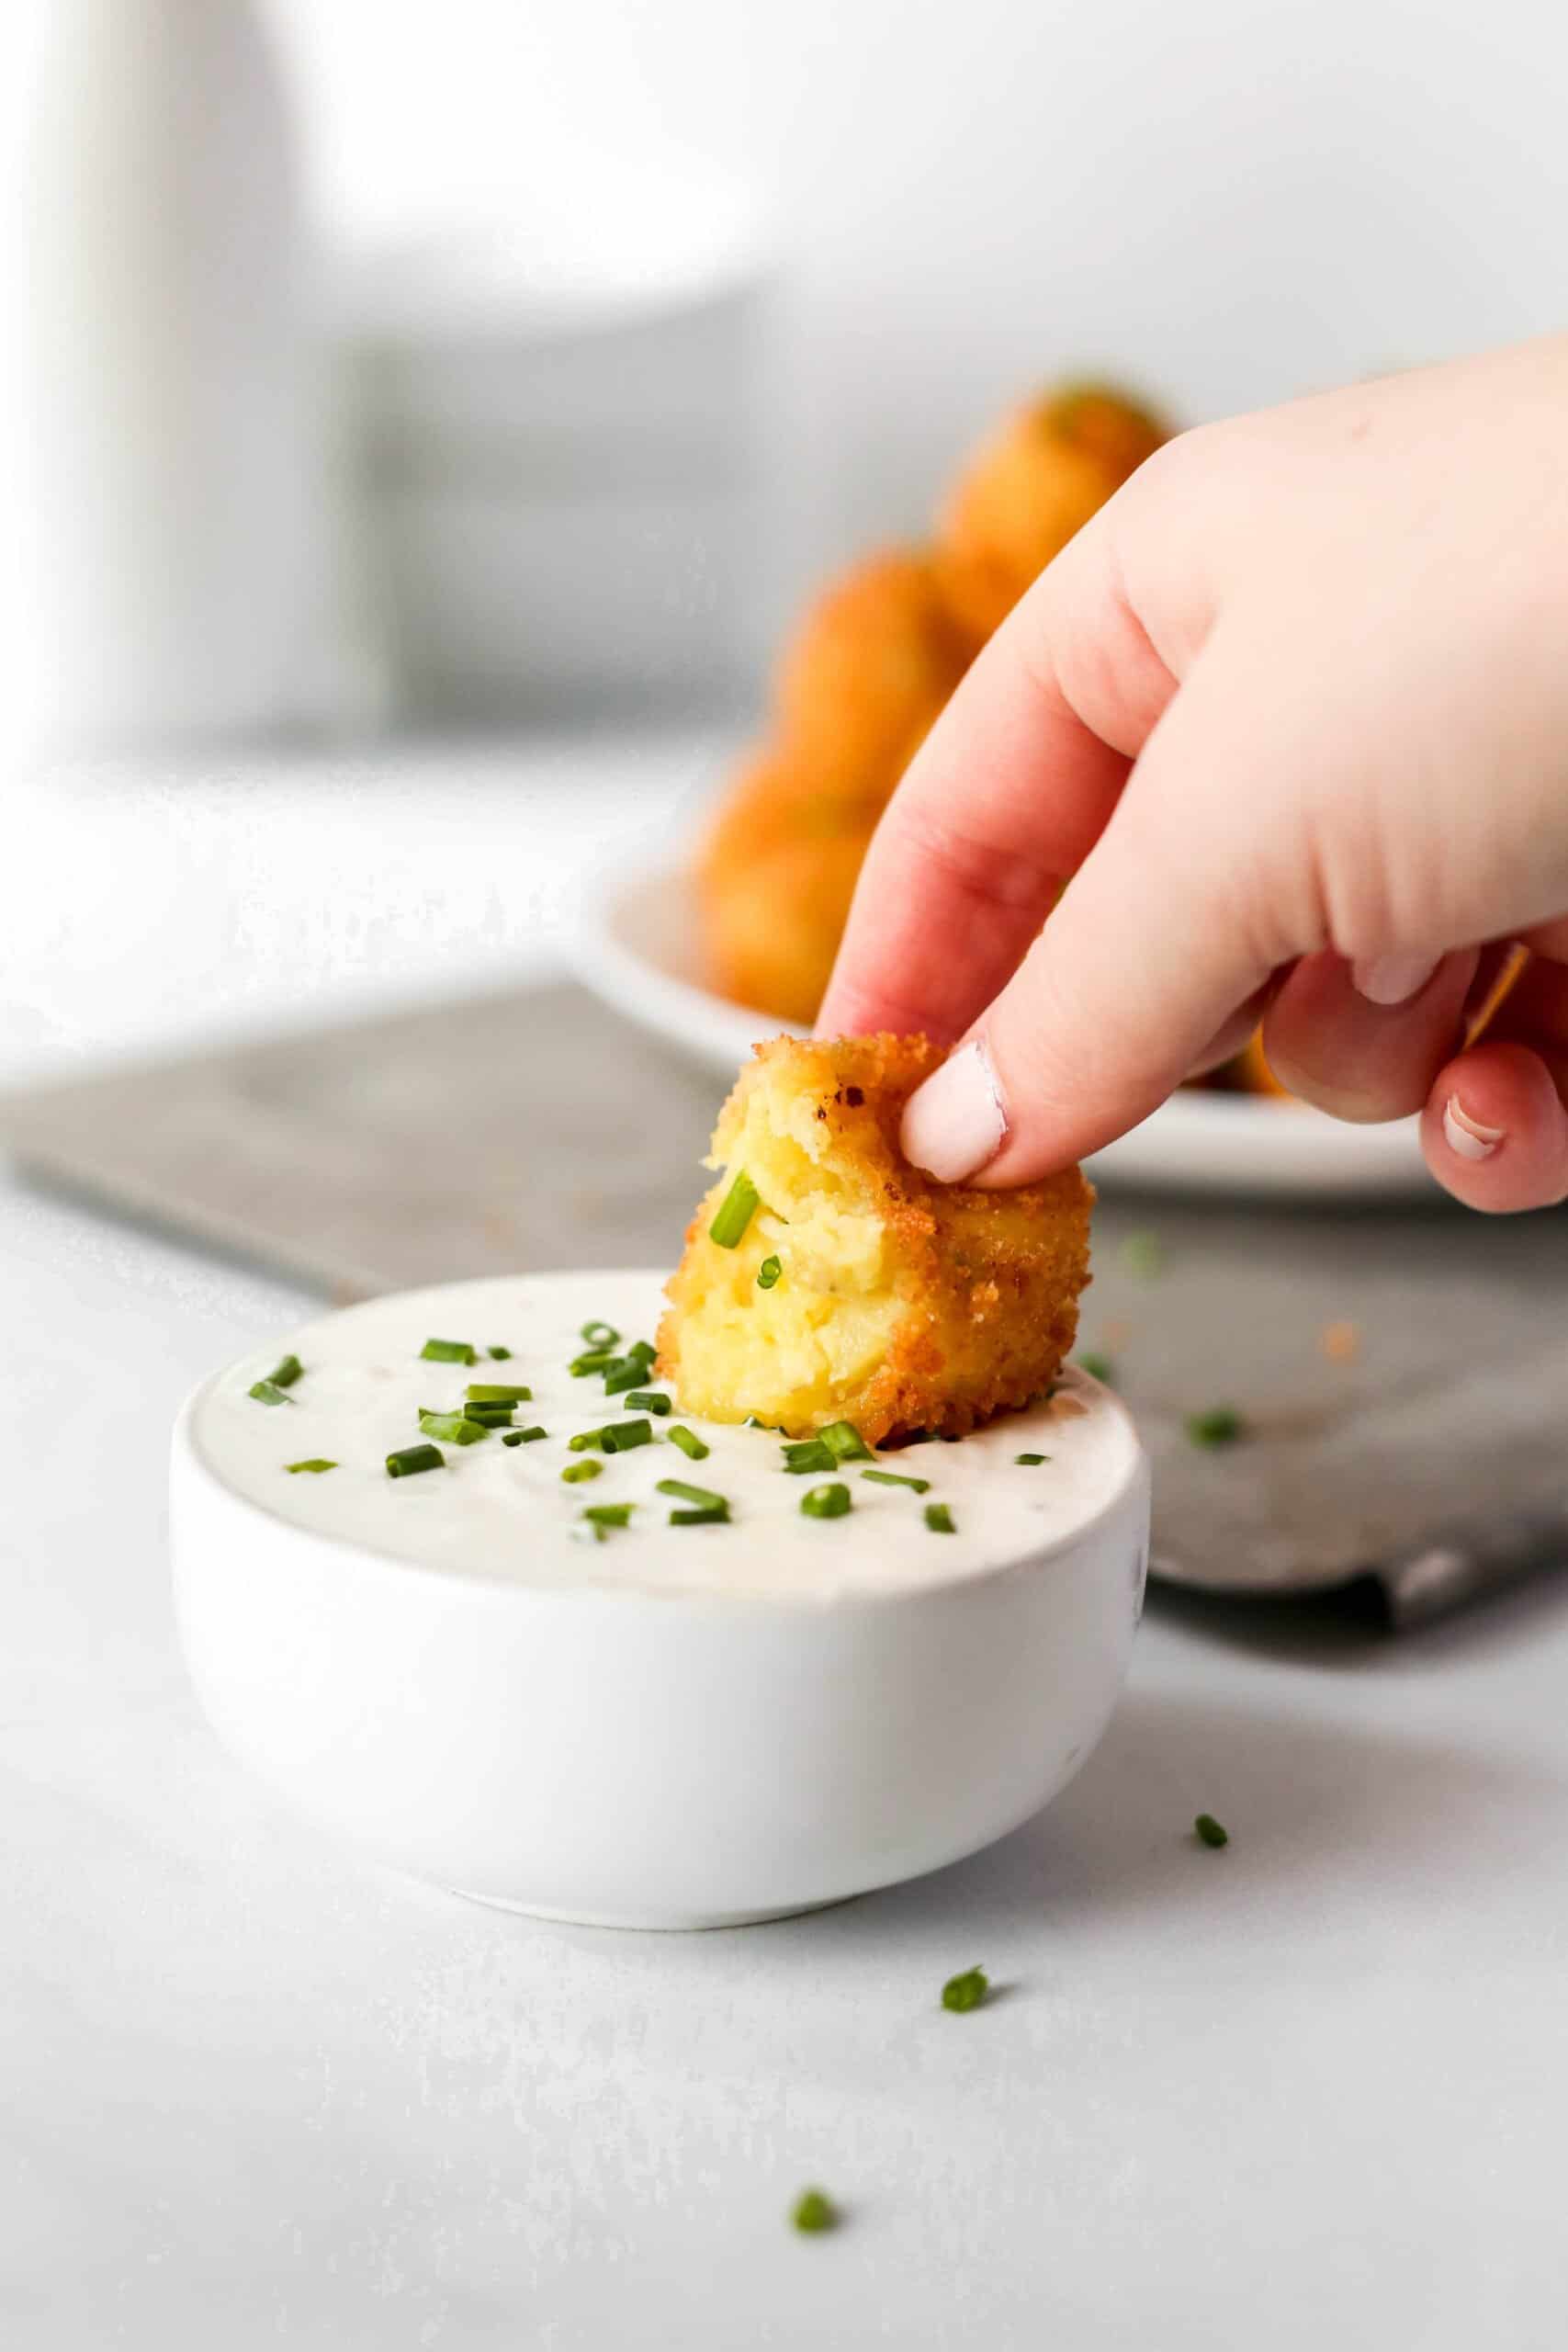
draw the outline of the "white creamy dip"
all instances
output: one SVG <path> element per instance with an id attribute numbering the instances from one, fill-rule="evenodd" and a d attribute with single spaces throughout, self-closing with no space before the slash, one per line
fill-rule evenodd
<path id="1" fill-rule="evenodd" d="M 1124 1408 L 1079 1373 L 1066 1372 L 1052 1400 L 961 1441 L 889 1449 L 830 1474 L 851 1488 L 852 1510 L 835 1520 L 804 1517 L 800 1499 L 830 1475 L 788 1475 L 775 1432 L 699 1422 L 679 1412 L 652 1418 L 653 1442 L 611 1456 L 569 1451 L 572 1434 L 643 1415 L 592 1377 L 570 1376 L 589 1321 L 613 1325 L 626 1342 L 654 1337 L 662 1301 L 657 1274 L 586 1272 L 482 1280 L 397 1295 L 322 1317 L 219 1375 L 197 1401 L 192 1431 L 199 1456 L 223 1485 L 278 1520 L 421 1567 L 535 1586 L 618 1586 L 655 1591 L 798 1596 L 805 1600 L 919 1590 L 1034 1557 L 1081 1532 L 1124 1491 L 1138 1445 Z M 526 1384 L 534 1393 L 514 1409 L 517 1428 L 544 1427 L 546 1439 L 507 1447 L 499 1430 L 467 1448 L 426 1438 L 418 1410 L 459 1408 L 469 1383 Z M 655 1490 L 670 1477 L 728 1498 L 729 1524 L 671 1527 L 669 1514 L 683 1504 Z M 436 1442 L 446 1466 L 410 1477 L 387 1475 L 389 1453 Z M 247 1392 L 290 1352 L 304 1369 L 281 1403 L 262 1404 Z M 586 1505 L 631 1503 L 630 1524 L 592 1541 Z M 475 1365 L 421 1360 L 429 1338 L 472 1343 Z M 871 1466 L 931 1481 L 926 1494 L 866 1479 Z M 690 1461 L 669 1438 L 677 1422 L 709 1446 L 705 1460 Z M 932 1532 L 923 1520 L 927 1503 L 948 1506 L 956 1532 Z M 563 1483 L 563 1467 L 602 1460 L 602 1474 L 584 1483 Z M 328 1472 L 290 1474 L 288 1464 L 317 1457 L 337 1464 Z M 1048 1455 L 1039 1466 L 1019 1466 L 1021 1452 Z"/>

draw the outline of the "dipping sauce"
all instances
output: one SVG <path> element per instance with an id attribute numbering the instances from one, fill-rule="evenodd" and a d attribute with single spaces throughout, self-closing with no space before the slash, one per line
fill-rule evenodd
<path id="1" fill-rule="evenodd" d="M 1125 1408 L 1082 1374 L 1066 1370 L 1052 1399 L 959 1441 L 901 1446 L 828 1470 L 790 1476 L 777 1433 L 694 1421 L 678 1408 L 660 1417 L 567 1368 L 588 1349 L 584 1325 L 609 1325 L 626 1346 L 653 1337 L 663 1300 L 658 1273 L 570 1273 L 466 1282 L 368 1302 L 309 1323 L 218 1377 L 197 1402 L 192 1432 L 201 1459 L 227 1487 L 278 1520 L 422 1568 L 533 1586 L 596 1586 L 824 1601 L 852 1595 L 907 1593 L 973 1577 L 1039 1555 L 1080 1532 L 1123 1493 L 1139 1448 Z M 515 1429 L 544 1428 L 546 1438 L 508 1446 L 500 1429 L 464 1447 L 426 1433 L 419 1411 L 458 1412 L 469 1384 L 527 1385 L 533 1396 L 514 1408 Z M 728 1523 L 671 1526 L 671 1512 L 690 1506 L 656 1489 L 671 1477 L 728 1498 Z M 574 1434 L 646 1417 L 652 1441 L 625 1453 L 570 1450 Z M 829 1482 L 848 1487 L 853 1508 L 835 1519 L 803 1515 L 802 1497 Z M 389 1476 L 387 1455 L 434 1443 L 445 1464 L 418 1476 Z M 272 1404 L 248 1394 L 290 1354 L 303 1368 Z M 630 1504 L 629 1522 L 597 1537 L 585 1508 Z M 475 1363 L 423 1360 L 430 1339 L 470 1343 Z M 670 1438 L 674 1426 L 689 1428 L 709 1451 L 693 1461 Z M 866 1478 L 872 1469 L 931 1482 L 925 1493 Z M 925 1522 L 927 1505 L 946 1506 L 954 1532 L 934 1532 Z M 563 1468 L 600 1462 L 599 1476 L 569 1484 Z M 288 1464 L 321 1459 L 335 1467 L 291 1474 Z M 649 1375 L 637 1387 L 669 1395 L 668 1385 Z"/>

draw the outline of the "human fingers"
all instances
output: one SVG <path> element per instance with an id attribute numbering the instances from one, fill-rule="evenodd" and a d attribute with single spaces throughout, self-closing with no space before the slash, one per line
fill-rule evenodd
<path id="1" fill-rule="evenodd" d="M 1109 820 L 1137 752 L 1177 683 L 1120 594 L 1113 511 L 1109 507 L 1060 556 L 981 653 L 909 767 L 872 842 L 818 1026 L 820 1035 L 923 1032 L 943 1044 L 960 1034 L 1010 978 L 1066 881 L 1082 864 Z"/>
<path id="2" fill-rule="evenodd" d="M 1303 958 L 1287 977 L 1264 1021 L 1264 1048 L 1273 1073 L 1289 1091 L 1344 1120 L 1368 1124 L 1410 1115 L 1425 1104 L 1437 1072 L 1456 1048 L 1477 958 L 1472 949 L 1439 958 L 1382 959 L 1378 966 L 1359 967 L 1330 950 Z"/>

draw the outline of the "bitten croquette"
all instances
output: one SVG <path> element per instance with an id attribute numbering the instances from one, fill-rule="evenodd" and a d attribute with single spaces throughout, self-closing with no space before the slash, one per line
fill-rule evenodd
<path id="1" fill-rule="evenodd" d="M 943 1057 L 925 1038 L 886 1035 L 827 1042 L 779 1038 L 759 1046 L 721 1112 L 707 1164 L 719 1174 L 691 1225 L 659 1333 L 660 1370 L 686 1412 L 724 1423 L 757 1419 L 796 1438 L 845 1419 L 874 1445 L 922 1430 L 960 1436 L 1001 1409 L 1021 1407 L 1051 1385 L 1075 1340 L 1078 1297 L 1089 1280 L 1089 1184 L 1076 1165 L 1034 1185 L 997 1192 L 937 1183 L 905 1161 L 897 1143 L 907 1098 Z"/>

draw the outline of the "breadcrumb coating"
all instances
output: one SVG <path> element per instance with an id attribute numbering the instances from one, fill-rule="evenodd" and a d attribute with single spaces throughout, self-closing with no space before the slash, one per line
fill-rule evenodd
<path id="1" fill-rule="evenodd" d="M 999 1192 L 938 1184 L 902 1159 L 897 1136 L 905 1101 L 943 1057 L 925 1038 L 882 1035 L 829 1042 L 779 1038 L 758 1046 L 720 1114 L 708 1163 L 720 1173 L 693 1220 L 659 1332 L 660 1374 L 671 1383 L 682 1410 L 723 1422 L 758 1419 L 795 1437 L 846 1419 L 873 1445 L 920 1431 L 960 1436 L 1002 1409 L 1022 1407 L 1052 1384 L 1075 1340 L 1078 1297 L 1089 1280 L 1089 1220 L 1093 1191 L 1076 1165 L 1034 1185 Z M 716 1243 L 709 1228 L 741 1170 L 760 1201 L 734 1248 Z M 779 1260 L 778 1277 L 765 1289 L 757 1275 L 769 1258 Z"/>

